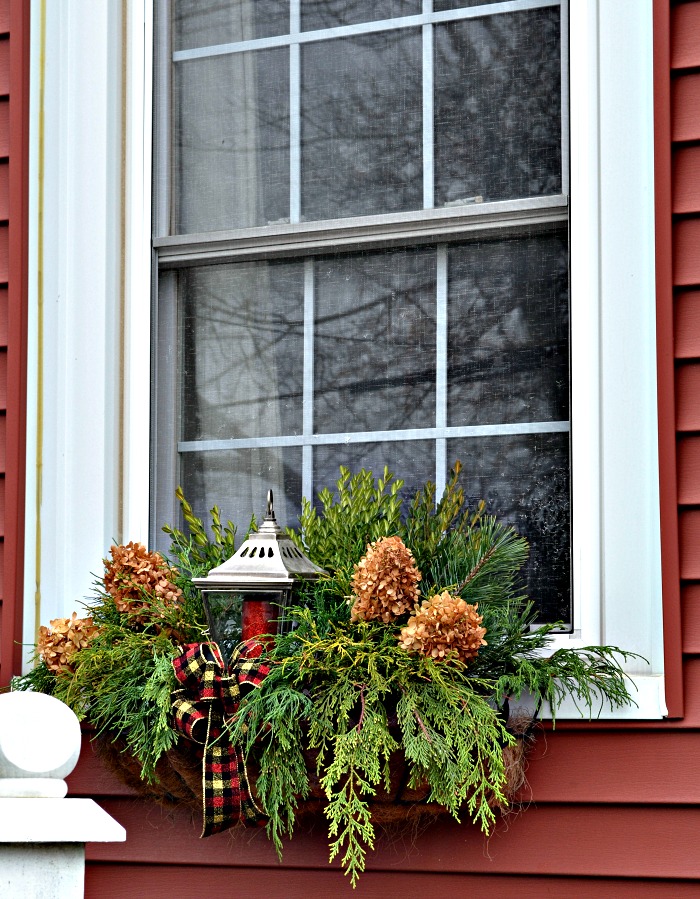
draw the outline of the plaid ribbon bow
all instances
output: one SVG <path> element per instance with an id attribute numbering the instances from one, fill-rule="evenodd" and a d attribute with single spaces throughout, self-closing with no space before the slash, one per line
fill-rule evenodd
<path id="1" fill-rule="evenodd" d="M 251 648 L 246 643 L 236 650 L 227 671 L 218 645 L 214 643 L 196 643 L 183 646 L 183 653 L 172 661 L 175 675 L 182 686 L 171 693 L 175 727 L 188 739 L 202 745 L 203 826 L 202 837 L 225 830 L 238 823 L 253 825 L 262 823 L 266 818 L 253 798 L 242 752 L 224 736 L 224 724 L 234 716 L 244 691 L 258 687 L 269 671 L 269 667 L 258 659 L 245 656 Z"/>

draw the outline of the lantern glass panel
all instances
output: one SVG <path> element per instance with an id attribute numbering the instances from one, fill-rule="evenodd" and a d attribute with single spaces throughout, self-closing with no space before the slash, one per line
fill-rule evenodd
<path id="1" fill-rule="evenodd" d="M 250 590 L 203 590 L 203 599 L 212 640 L 219 645 L 225 662 L 229 663 L 235 649 L 242 640 L 254 638 L 266 634 L 274 635 L 281 629 L 284 612 L 289 603 L 289 591 L 282 590 L 248 589 Z"/>
<path id="2" fill-rule="evenodd" d="M 229 662 L 236 646 L 241 642 L 242 632 L 242 614 L 243 594 L 239 591 L 203 591 L 203 599 L 212 640 L 218 644 L 220 648 L 225 661 Z"/>

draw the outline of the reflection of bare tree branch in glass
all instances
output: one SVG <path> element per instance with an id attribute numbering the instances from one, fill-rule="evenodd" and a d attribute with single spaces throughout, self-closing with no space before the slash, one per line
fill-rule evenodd
<path id="1" fill-rule="evenodd" d="M 255 39 L 289 33 L 289 0 L 173 0 L 173 24 L 174 46 L 176 50 L 204 47 L 243 40 Z"/>
<path id="2" fill-rule="evenodd" d="M 215 266 L 194 269 L 182 274 L 183 338 L 185 348 L 193 346 L 191 363 L 183 368 L 182 380 L 185 439 L 270 436 L 282 433 L 298 433 L 300 428 L 303 366 L 303 264 L 270 262 Z"/>
<path id="3" fill-rule="evenodd" d="M 433 0 L 433 8 L 435 12 L 464 8 L 468 8 L 502 2 L 502 0 Z"/>
<path id="4" fill-rule="evenodd" d="M 173 197 L 174 228 L 177 233 L 212 231 L 253 226 L 289 217 L 289 53 L 288 49 L 267 49 L 179 62 L 174 66 L 174 142 L 176 179 Z"/>
<path id="5" fill-rule="evenodd" d="M 557 7 L 489 16 L 435 26 L 435 115 L 436 205 L 480 195 L 485 201 L 561 193 L 560 12 Z"/>
<path id="6" fill-rule="evenodd" d="M 487 16 L 435 26 L 435 180 L 437 205 L 481 196 L 491 200 L 561 192 L 561 158 L 559 9 L 550 8 Z M 420 28 L 408 28 L 354 37 L 316 41 L 302 46 L 302 217 L 309 220 L 420 209 L 423 205 L 422 44 Z M 289 50 L 282 47 L 179 63 L 175 68 L 175 145 L 180 185 L 175 194 L 177 231 L 206 231 L 258 225 L 284 220 L 289 216 Z M 309 15 L 319 26 L 382 16 L 374 4 L 309 3 Z M 255 4 L 243 15 L 238 4 L 237 35 L 258 35 L 266 19 Z M 273 2 L 271 33 L 279 33 L 281 10 Z M 383 4 L 387 13 L 400 12 L 412 6 L 398 1 Z M 212 22 L 225 15 L 218 3 L 213 5 Z M 215 44 L 224 38 L 206 31 Z M 180 30 L 191 20 L 185 15 Z"/>
<path id="7" fill-rule="evenodd" d="M 524 238 L 475 242 L 452 247 L 449 252 L 448 419 L 449 425 L 528 421 L 566 420 L 569 416 L 569 348 L 568 255 L 566 235 L 557 232 Z"/>
<path id="8" fill-rule="evenodd" d="M 529 594 L 541 611 L 545 621 L 570 620 L 570 513 L 569 434 L 546 434 L 450 440 L 448 444 L 448 458 L 462 460 L 465 491 L 472 505 L 482 498 L 486 501 L 488 512 L 512 524 L 530 542 L 530 556 L 524 573 Z"/>
<path id="9" fill-rule="evenodd" d="M 304 31 L 322 29 L 363 22 L 375 21 L 419 14 L 422 9 L 421 0 L 301 0 L 301 26 Z"/>
<path id="10" fill-rule="evenodd" d="M 420 29 L 403 29 L 358 37 L 317 42 L 302 47 L 302 214 L 307 219 L 329 218 L 422 208 L 422 45 Z"/>
<path id="11" fill-rule="evenodd" d="M 316 291 L 314 427 L 318 433 L 432 426 L 435 420 L 435 250 L 431 248 L 426 250 L 403 250 L 323 259 L 316 262 Z"/>
<path id="12" fill-rule="evenodd" d="M 268 488 L 274 491 L 276 517 L 281 526 L 295 525 L 301 506 L 301 449 L 297 447 L 187 453 L 182 455 L 182 482 L 183 488 L 197 515 L 208 521 L 208 511 L 215 502 L 220 507 L 223 520 L 231 519 L 244 531 L 254 513 L 259 521 L 265 510 L 265 500 Z"/>

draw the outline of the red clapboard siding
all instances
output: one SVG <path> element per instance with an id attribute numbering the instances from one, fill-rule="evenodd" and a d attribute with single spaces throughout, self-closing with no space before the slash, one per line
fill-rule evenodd
<path id="1" fill-rule="evenodd" d="M 10 91 L 10 42 L 8 38 L 0 39 L 0 95 L 9 95 Z"/>
<path id="2" fill-rule="evenodd" d="M 6 221 L 9 217 L 9 162 L 0 162 L 0 221 Z"/>
<path id="3" fill-rule="evenodd" d="M 6 488 L 5 550 L 2 563 L 5 586 L 0 637 L 0 686 L 6 684 L 12 675 L 20 671 L 22 652 L 21 643 L 22 599 L 23 595 L 24 501 L 26 426 L 25 390 L 27 374 L 26 355 L 28 272 L 28 179 L 30 4 L 23 0 L 0 0 L 0 31 L 12 33 L 11 44 L 4 44 L 5 61 L 9 63 L 9 84 L 3 88 L 11 94 L 12 102 L 0 100 L 0 157 L 11 157 L 12 177 L 9 186 L 9 208 L 2 214 L 13 223 L 10 234 L 6 224 L 0 232 L 0 281 L 7 283 L 9 289 L 0 297 L 2 344 L 10 347 L 10 368 L 5 357 L 2 361 L 2 406 L 7 409 L 6 456 L 7 483 Z"/>
<path id="4" fill-rule="evenodd" d="M 671 65 L 672 69 L 690 68 L 700 66 L 700 4 L 696 2 L 683 4 L 675 7 L 671 10 Z"/>
<path id="5" fill-rule="evenodd" d="M 488 840 L 472 825 L 441 821 L 428 825 L 416 841 L 381 835 L 368 862 L 368 870 L 389 872 L 436 871 L 448 873 L 492 873 L 640 878 L 688 879 L 700 876 L 700 859 L 697 852 L 697 834 L 700 827 L 700 809 L 692 807 L 633 807 L 586 805 L 568 806 L 532 806 L 520 815 L 508 818 Z M 167 812 L 132 800 L 110 800 L 99 803 L 128 830 L 126 843 L 88 844 L 86 851 L 89 861 L 144 863 L 153 862 L 192 865 L 224 865 L 236 868 L 279 868 L 279 863 L 265 833 L 217 834 L 203 841 L 198 838 L 199 824 L 188 815 Z M 300 830 L 284 848 L 284 867 L 327 870 L 327 843 L 318 825 L 313 832 Z"/>
<path id="6" fill-rule="evenodd" d="M 700 658 L 685 658 L 683 669 L 684 673 L 685 709 L 685 716 L 681 722 L 673 722 L 680 729 L 700 729 Z M 662 727 L 669 727 L 662 724 Z"/>
<path id="7" fill-rule="evenodd" d="M 685 653 L 700 654 L 700 584 L 689 584 L 684 587 L 682 595 L 683 615 L 683 649 Z"/>
<path id="8" fill-rule="evenodd" d="M 672 132 L 671 136 L 673 141 L 690 141 L 700 138 L 700 74 L 694 73 L 680 76 L 672 81 Z"/>
<path id="9" fill-rule="evenodd" d="M 0 410 L 3 410 L 7 408 L 7 349 L 0 349 Z"/>
<path id="10" fill-rule="evenodd" d="M 7 424 L 6 415 L 0 412 L 0 473 L 5 475 L 6 463 L 6 426 Z"/>
<path id="11" fill-rule="evenodd" d="M 437 874 L 367 872 L 362 877 L 357 889 L 353 890 L 347 878 L 334 871 L 263 871 L 253 868 L 237 870 L 233 882 L 231 870 L 223 867 L 209 867 L 205 873 L 207 895 L 226 897 L 234 895 L 252 899 L 343 899 L 404 899 L 438 894 L 453 899 L 465 897 L 516 897 L 520 899 L 539 899 L 546 895 L 584 899 L 681 899 L 697 895 L 697 883 L 678 881 L 673 882 L 645 881 L 624 882 L 599 878 L 583 881 L 576 878 Z M 182 895 L 183 884 L 202 883 L 202 868 L 190 866 L 143 866 L 90 863 L 86 867 L 85 899 L 178 899 Z"/>
<path id="12" fill-rule="evenodd" d="M 9 279 L 9 230 L 7 224 L 0 224 L 0 283 L 7 283 Z"/>
<path id="13" fill-rule="evenodd" d="M 677 286 L 684 286 L 694 284 L 700 284 L 700 219 L 693 218 L 676 222 L 673 229 L 674 237 L 673 264 L 673 283 Z"/>
<path id="14" fill-rule="evenodd" d="M 691 787 L 692 780 L 700 779 L 700 734 L 693 732 L 629 732 L 623 737 L 614 730 L 594 733 L 585 730 L 561 732 L 542 734 L 531 751 L 527 775 L 529 786 L 521 795 L 521 802 L 531 800 L 538 804 L 544 803 L 661 804 L 700 804 L 700 783 Z M 586 758 L 586 765 L 576 764 L 576 760 Z"/>
<path id="15" fill-rule="evenodd" d="M 679 367 L 676 373 L 676 427 L 679 432 L 700 430 L 700 364 L 687 364 Z"/>
<path id="16" fill-rule="evenodd" d="M 678 504 L 685 505 L 700 504 L 700 436 L 682 437 L 678 444 Z"/>
<path id="17" fill-rule="evenodd" d="M 700 510 L 694 509 L 680 512 L 680 528 L 679 532 L 680 544 L 680 568 L 681 578 L 685 580 L 700 579 Z"/>
<path id="18" fill-rule="evenodd" d="M 9 124 L 9 102 L 6 98 L 0 101 L 0 157 L 5 157 L 9 156 L 10 133 Z"/>
<path id="19" fill-rule="evenodd" d="M 0 347 L 7 347 L 8 325 L 8 291 L 6 287 L 0 287 Z"/>
<path id="20" fill-rule="evenodd" d="M 674 307 L 675 317 L 674 327 L 675 331 L 675 358 L 700 358 L 700 291 L 688 290 L 677 294 Z"/>
<path id="21" fill-rule="evenodd" d="M 654 171 L 656 306 L 657 387 L 658 409 L 660 550 L 663 561 L 661 572 L 661 594 L 663 601 L 664 656 L 666 701 L 669 716 L 675 720 L 683 716 L 683 691 L 681 609 L 677 546 L 678 542 L 675 425 L 674 319 L 673 294 L 672 193 L 670 35 L 670 13 L 668 0 L 653 0 L 653 79 Z"/>
<path id="22" fill-rule="evenodd" d="M 0 475 L 0 537 L 5 537 L 5 533 L 6 489 L 6 480 L 5 475 Z"/>
<path id="23" fill-rule="evenodd" d="M 678 214 L 687 213 L 692 213 L 700 211 L 700 146 L 684 147 L 675 152 L 673 158 L 673 212 Z"/>
<path id="24" fill-rule="evenodd" d="M 0 224 L 0 282 L 7 283 L 9 279 L 9 230 L 7 224 Z"/>
<path id="25" fill-rule="evenodd" d="M 8 284 L 10 276 L 10 248 L 9 243 L 10 233 L 7 225 L 0 224 L 0 283 Z"/>

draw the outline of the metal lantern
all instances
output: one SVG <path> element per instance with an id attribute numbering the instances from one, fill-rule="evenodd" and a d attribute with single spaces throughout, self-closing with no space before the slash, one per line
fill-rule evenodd
<path id="1" fill-rule="evenodd" d="M 273 507 L 273 495 L 271 489 L 268 493 L 266 515 L 258 531 L 251 534 L 230 559 L 210 571 L 206 577 L 194 579 L 193 583 L 202 591 L 203 601 L 212 638 L 217 643 L 228 661 L 241 633 L 244 640 L 275 634 L 291 601 L 295 586 L 301 581 L 315 580 L 326 572 L 307 558 L 277 524 Z"/>

